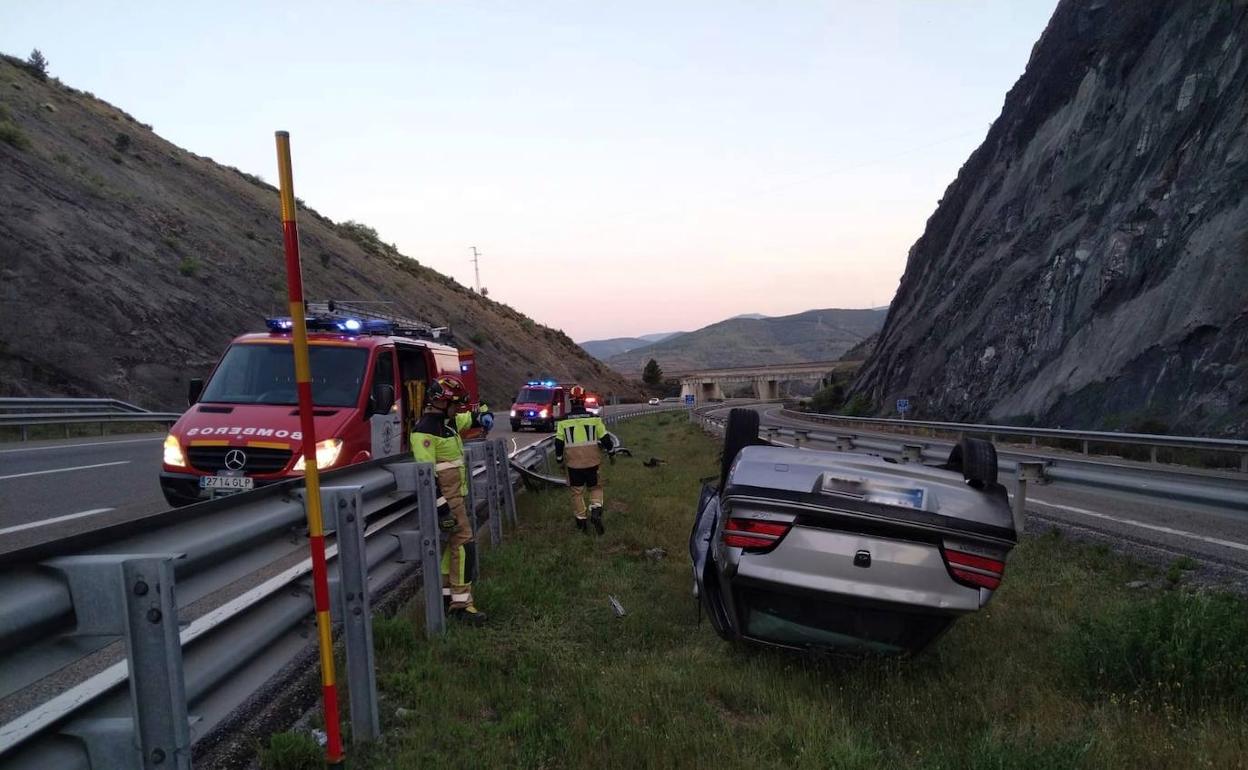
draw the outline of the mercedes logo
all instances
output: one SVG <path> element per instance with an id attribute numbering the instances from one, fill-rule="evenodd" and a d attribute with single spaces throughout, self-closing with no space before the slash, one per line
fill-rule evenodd
<path id="1" fill-rule="evenodd" d="M 246 455 L 242 450 L 234 449 L 227 452 L 224 459 L 224 462 L 227 469 L 236 471 L 242 469 L 246 463 Z"/>

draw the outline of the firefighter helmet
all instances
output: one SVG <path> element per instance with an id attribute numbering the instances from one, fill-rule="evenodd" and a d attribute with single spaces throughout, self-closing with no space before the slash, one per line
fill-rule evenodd
<path id="1" fill-rule="evenodd" d="M 427 399 L 429 403 L 444 402 L 451 406 L 467 406 L 470 399 L 469 392 L 461 379 L 451 375 L 439 376 L 431 382 L 427 391 Z"/>
<path id="2" fill-rule="evenodd" d="M 585 389 L 579 385 L 573 385 L 569 392 L 569 399 L 572 404 L 582 404 L 585 402 L 586 394 Z"/>

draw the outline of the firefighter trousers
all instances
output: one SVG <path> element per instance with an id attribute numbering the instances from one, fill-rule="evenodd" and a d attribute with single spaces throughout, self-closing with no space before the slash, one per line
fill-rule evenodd
<path id="1" fill-rule="evenodd" d="M 568 468 L 568 474 L 569 488 L 571 492 L 573 513 L 576 519 L 587 519 L 587 510 L 584 498 L 587 487 L 590 495 L 590 505 L 599 507 L 603 505 L 604 494 L 599 475 L 599 465 L 587 468 Z"/>
<path id="2" fill-rule="evenodd" d="M 455 527 L 450 532 L 442 554 L 441 565 L 443 596 L 449 596 L 451 609 L 462 609 L 474 606 L 469 571 L 470 551 L 475 548 L 475 540 L 463 497 L 460 493 L 460 482 L 456 470 L 453 484 L 439 485 L 443 490 L 449 488 L 451 493 L 444 496 L 455 519 Z M 442 482 L 443 471 L 439 475 L 439 481 Z"/>

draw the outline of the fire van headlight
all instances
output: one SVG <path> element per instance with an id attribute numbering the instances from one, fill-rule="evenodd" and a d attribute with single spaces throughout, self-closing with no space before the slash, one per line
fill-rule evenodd
<path id="1" fill-rule="evenodd" d="M 173 434 L 168 434 L 164 442 L 163 457 L 163 464 L 175 467 L 186 467 L 187 463 L 179 441 Z"/>
<path id="2" fill-rule="evenodd" d="M 514 418 L 517 414 L 516 410 L 511 408 L 510 413 L 510 417 Z"/>
<path id="3" fill-rule="evenodd" d="M 330 467 L 337 461 L 344 441 L 338 437 L 321 441 L 316 444 L 316 462 L 318 470 Z M 294 467 L 293 471 L 304 471 L 306 467 L 305 457 L 301 455 Z"/>
<path id="4" fill-rule="evenodd" d="M 547 409 L 542 409 L 539 414 L 539 417 L 544 419 L 548 417 L 549 413 Z"/>

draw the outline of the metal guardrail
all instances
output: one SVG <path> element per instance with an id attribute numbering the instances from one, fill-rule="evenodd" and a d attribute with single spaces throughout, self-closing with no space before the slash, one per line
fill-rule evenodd
<path id="1" fill-rule="evenodd" d="M 46 398 L 24 397 L 0 397 L 0 412 L 20 412 L 43 411 L 54 409 L 62 411 L 84 410 L 89 411 L 109 411 L 142 413 L 148 411 L 136 405 L 115 399 L 99 398 Z"/>
<path id="2" fill-rule="evenodd" d="M 1242 479 L 1196 474 L 1179 470 L 1145 467 L 1136 468 L 1077 458 L 1041 457 L 1011 450 L 998 450 L 999 468 L 1013 474 L 1014 481 L 1024 482 L 1021 487 L 1023 495 L 1015 505 L 1022 505 L 1025 498 L 1026 482 L 1111 491 L 1165 503 L 1199 504 L 1219 511 L 1240 515 L 1248 514 L 1248 482 Z M 902 461 L 943 462 L 948 458 L 949 446 L 917 441 L 888 441 L 876 435 L 867 436 L 849 431 L 830 433 L 799 428 L 764 426 L 760 432 L 769 442 L 776 443 L 780 437 L 792 438 L 792 445 L 802 448 L 817 442 L 835 450 L 881 455 Z M 690 414 L 708 432 L 723 433 L 727 419 L 703 414 Z"/>
<path id="3" fill-rule="evenodd" d="M 90 770 L 189 768 L 193 744 L 238 718 L 236 710 L 281 671 L 306 653 L 313 611 L 302 479 L 292 479 L 251 493 L 222 498 L 97 531 L 0 555 L 0 742 L 0 768 Z M 322 477 L 331 570 L 331 611 L 345 645 L 353 735 L 364 741 L 378 732 L 375 682 L 371 676 L 371 599 L 410 577 L 415 564 L 439 573 L 440 539 L 436 525 L 436 487 L 432 467 L 398 455 L 327 472 Z M 504 519 L 515 525 L 515 488 L 521 476 L 510 467 L 543 464 L 553 436 L 507 454 L 503 439 L 466 445 L 471 476 L 468 505 L 474 531 L 488 530 L 493 544 L 502 541 Z M 427 633 L 438 633 L 445 625 L 439 580 L 424 580 Z M 610 422 L 666 410 L 645 408 L 609 417 Z M 68 680 L 47 693 L 53 674 Z"/>
<path id="4" fill-rule="evenodd" d="M 840 416 L 795 411 L 786 409 L 781 412 L 788 417 L 832 425 L 847 425 L 877 426 L 909 431 L 914 430 L 940 431 L 962 435 L 980 435 L 989 437 L 995 444 L 1000 436 L 1024 438 L 1034 443 L 1038 439 L 1081 442 L 1083 455 L 1088 455 L 1092 445 L 1131 445 L 1149 448 L 1151 462 L 1157 462 L 1157 449 L 1187 449 L 1233 453 L 1240 457 L 1240 471 L 1248 473 L 1248 440 L 1164 435 L 1009 426 L 989 424 L 970 424 L 947 422 Z"/>
<path id="5" fill-rule="evenodd" d="M 76 424 L 98 424 L 100 435 L 104 434 L 104 426 L 108 424 L 149 422 L 171 424 L 181 417 L 181 413 L 159 413 L 147 411 L 135 405 L 115 399 L 79 398 L 24 398 L 6 397 L 0 399 L 0 427 L 15 427 L 20 429 L 20 438 L 24 441 L 28 439 L 28 427 L 39 425 L 64 425 L 68 436 L 68 426 Z"/>

